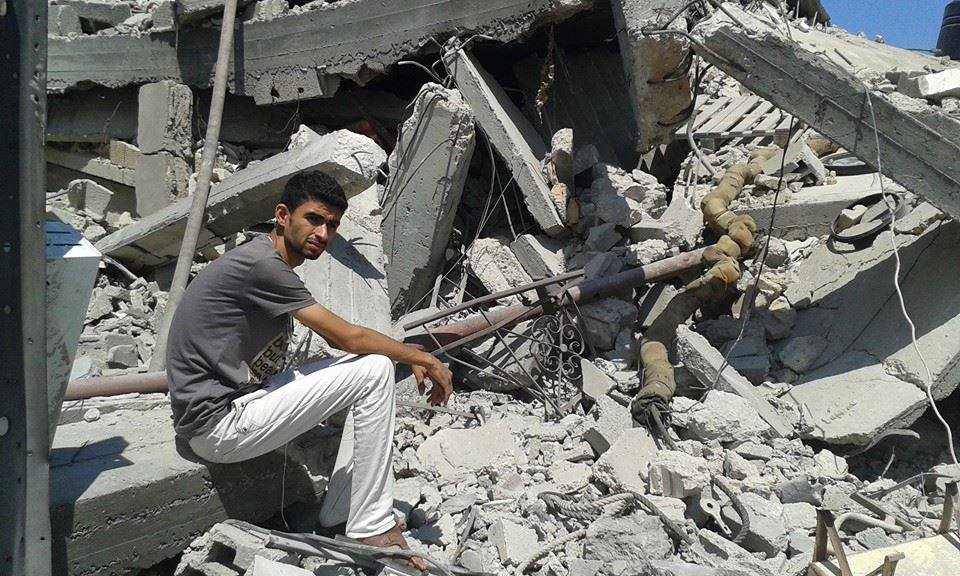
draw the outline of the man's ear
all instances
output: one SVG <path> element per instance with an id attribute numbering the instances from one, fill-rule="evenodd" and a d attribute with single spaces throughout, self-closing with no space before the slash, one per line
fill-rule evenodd
<path id="1" fill-rule="evenodd" d="M 277 226 L 286 226 L 291 214 L 287 206 L 282 203 L 278 203 L 275 208 L 275 218 Z"/>

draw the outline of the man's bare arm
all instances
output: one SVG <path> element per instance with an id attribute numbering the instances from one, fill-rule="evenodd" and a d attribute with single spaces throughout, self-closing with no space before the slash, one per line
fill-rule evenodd
<path id="1" fill-rule="evenodd" d="M 397 362 L 410 364 L 417 379 L 421 394 L 425 391 L 423 377 L 429 378 L 435 385 L 430 392 L 430 402 L 434 404 L 445 403 L 452 391 L 452 375 L 447 367 L 431 354 L 404 344 L 377 331 L 349 323 L 320 304 L 314 304 L 294 312 L 293 316 L 300 322 L 324 338 L 333 346 L 348 353 L 361 354 L 381 354 Z"/>

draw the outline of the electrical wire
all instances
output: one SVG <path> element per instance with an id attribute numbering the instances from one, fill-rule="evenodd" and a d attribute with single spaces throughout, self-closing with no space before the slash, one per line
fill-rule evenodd
<path id="1" fill-rule="evenodd" d="M 954 445 L 952 428 L 939 411 L 932 394 L 933 379 L 931 371 L 920 349 L 916 334 L 916 326 L 906 308 L 905 300 L 900 283 L 901 260 L 896 240 L 895 228 L 896 220 L 895 207 L 891 205 L 885 192 L 882 173 L 882 162 L 878 128 L 869 87 L 865 87 L 865 93 L 871 116 L 872 127 L 875 139 L 877 170 L 881 173 L 880 180 L 881 193 L 891 215 L 891 220 L 889 225 L 891 246 L 894 254 L 895 266 L 893 280 L 903 318 L 908 324 L 913 347 L 924 369 L 926 377 L 924 384 L 926 395 L 931 409 L 946 431 L 948 447 L 953 464 L 959 464 Z"/>

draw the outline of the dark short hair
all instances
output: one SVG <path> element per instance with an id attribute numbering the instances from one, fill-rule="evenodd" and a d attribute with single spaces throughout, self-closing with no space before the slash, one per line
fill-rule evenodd
<path id="1" fill-rule="evenodd" d="M 285 204 L 292 214 L 299 206 L 308 200 L 320 201 L 329 207 L 344 213 L 349 205 L 342 187 L 334 178 L 323 172 L 314 170 L 301 172 L 290 178 L 285 185 L 279 202 Z"/>

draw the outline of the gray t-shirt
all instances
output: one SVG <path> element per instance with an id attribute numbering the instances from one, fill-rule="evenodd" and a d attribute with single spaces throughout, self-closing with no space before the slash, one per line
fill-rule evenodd
<path id="1" fill-rule="evenodd" d="M 167 377 L 176 433 L 188 438 L 208 431 L 229 411 L 231 400 L 255 390 L 281 367 L 288 338 L 292 330 L 292 320 L 289 313 L 314 304 L 314 299 L 300 278 L 282 258 L 267 235 L 262 235 L 218 258 L 199 274 L 186 289 L 170 328 L 166 362 Z"/>

